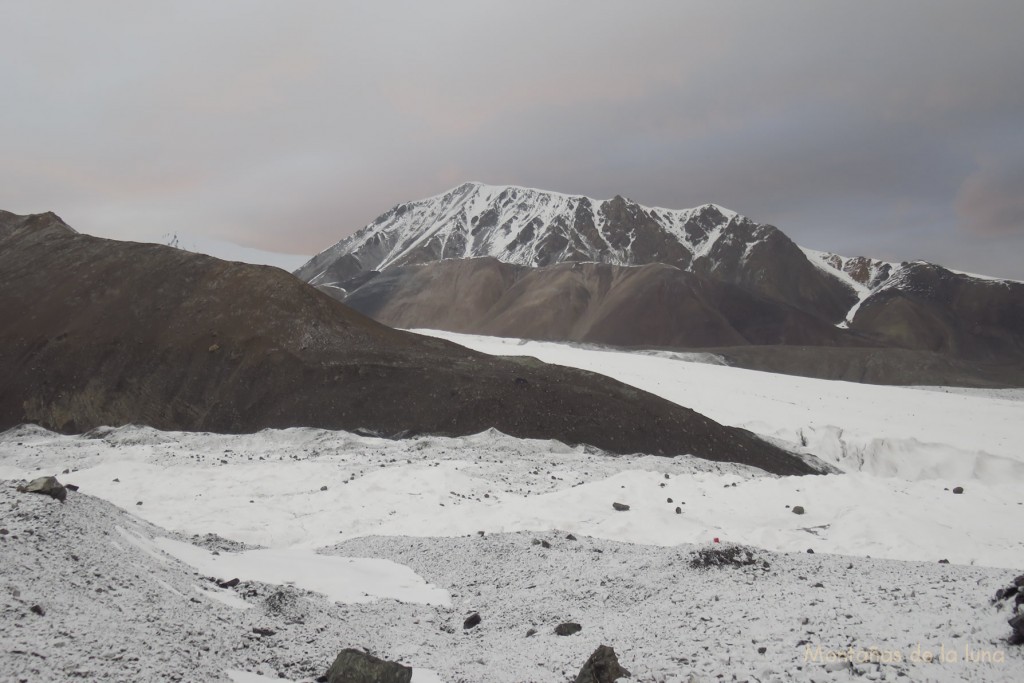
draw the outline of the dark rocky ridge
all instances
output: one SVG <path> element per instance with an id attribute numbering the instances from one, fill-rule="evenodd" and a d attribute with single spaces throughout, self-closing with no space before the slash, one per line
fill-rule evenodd
<path id="1" fill-rule="evenodd" d="M 412 432 L 451 435 L 475 433 L 492 427 L 514 436 L 586 443 L 617 453 L 693 454 L 710 459 L 741 462 L 781 474 L 811 473 L 814 467 L 742 430 L 724 427 L 692 411 L 598 375 L 524 359 L 513 360 L 486 356 L 449 343 L 394 330 L 371 320 L 278 269 L 233 263 L 157 245 L 119 242 L 77 234 L 52 213 L 21 217 L 3 211 L 0 215 L 0 409 L 0 430 L 26 421 L 64 432 L 81 432 L 101 425 L 144 424 L 163 429 L 251 432 L 270 427 L 310 426 L 337 429 L 367 428 L 386 434 Z"/>

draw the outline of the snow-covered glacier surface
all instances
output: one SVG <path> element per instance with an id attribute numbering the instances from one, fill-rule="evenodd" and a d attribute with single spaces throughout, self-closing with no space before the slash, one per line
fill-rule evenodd
<path id="1" fill-rule="evenodd" d="M 610 456 L 588 447 L 519 439 L 491 431 L 463 438 L 422 437 L 400 441 L 312 429 L 267 430 L 250 436 L 168 432 L 131 426 L 67 437 L 26 425 L 0 435 L 0 479 L 19 480 L 50 473 L 81 488 L 63 504 L 4 488 L 0 498 L 0 601 L 11 628 L 0 637 L 0 678 L 41 680 L 46 671 L 95 679 L 178 675 L 202 680 L 313 680 L 343 647 L 362 647 L 414 667 L 416 681 L 563 681 L 571 678 L 599 643 L 612 644 L 637 681 L 775 680 L 1024 680 L 1024 657 L 1005 641 L 1008 615 L 989 604 L 992 594 L 1024 570 L 1024 456 L 1020 452 L 1024 407 L 1021 392 L 880 387 L 761 373 L 666 356 L 430 332 L 488 353 L 525 355 L 600 372 L 833 463 L 842 473 L 813 477 L 775 477 L 751 468 L 688 457 Z M 757 561 L 741 567 L 693 568 L 695 551 L 748 545 Z M 846 661 L 835 653 L 889 653 L 888 661 Z M 552 628 L 565 620 L 584 626 L 575 637 L 555 636 Z M 474 611 L 482 615 L 481 626 L 465 631 L 462 621 Z M 922 661 L 928 651 L 948 661 Z"/>

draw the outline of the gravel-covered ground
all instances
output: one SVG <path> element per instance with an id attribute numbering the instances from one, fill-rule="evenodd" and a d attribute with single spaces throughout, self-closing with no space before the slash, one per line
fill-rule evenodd
<path id="1" fill-rule="evenodd" d="M 14 481 L 0 482 L 0 518 L 7 532 L 0 543 L 0 609 L 4 626 L 0 647 L 0 677 L 4 680 L 230 680 L 227 671 L 246 671 L 306 681 L 324 672 L 339 649 L 356 646 L 421 669 L 413 679 L 472 682 L 569 681 L 599 643 L 613 646 L 637 681 L 792 680 L 1024 680 L 1024 652 L 1005 643 L 1010 628 L 988 599 L 1014 576 L 1004 569 L 754 550 L 751 565 L 692 568 L 694 553 L 715 545 L 662 547 L 580 537 L 572 541 L 562 532 L 488 534 L 449 538 L 363 537 L 324 550 L 342 556 L 385 558 L 405 565 L 451 595 L 452 607 L 382 600 L 360 604 L 333 603 L 301 588 L 245 582 L 223 590 L 205 576 L 148 544 L 145 540 L 174 535 L 85 493 L 72 493 L 64 504 L 44 496 L 14 492 Z M 806 661 L 840 651 L 887 662 L 858 663 Z M 941 664 L 912 661 L 918 651 L 939 654 L 958 659 Z M 579 622 L 583 629 L 573 636 L 555 636 L 554 626 L 567 621 Z M 240 547 L 206 538 L 201 542 L 223 554 Z M 483 617 L 479 626 L 465 631 L 463 621 L 473 611 Z"/>

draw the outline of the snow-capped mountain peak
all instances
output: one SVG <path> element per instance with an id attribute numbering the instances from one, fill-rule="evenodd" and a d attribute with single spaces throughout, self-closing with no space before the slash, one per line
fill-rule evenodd
<path id="1" fill-rule="evenodd" d="M 295 273 L 304 280 L 342 295 L 366 273 L 451 259 L 486 257 L 521 266 L 540 267 L 566 262 L 597 262 L 620 266 L 638 266 L 659 263 L 748 288 L 840 323 L 860 296 L 845 279 L 811 264 L 804 253 L 778 229 L 757 222 L 712 202 L 688 209 L 650 208 L 620 195 L 605 200 L 517 186 L 468 182 L 432 197 L 398 204 L 359 231 L 314 257 Z"/>
<path id="2" fill-rule="evenodd" d="M 713 203 L 682 210 L 643 206 L 619 195 L 607 200 L 522 187 L 468 182 L 433 197 L 397 205 L 358 232 L 316 256 L 298 272 L 301 277 L 315 283 L 336 282 L 359 272 L 447 259 L 489 256 L 510 263 L 537 267 L 565 261 L 597 261 L 620 265 L 635 265 L 662 261 L 687 269 L 697 257 L 709 255 L 715 243 L 725 234 L 727 226 L 753 223 L 735 212 Z M 333 267 L 345 256 L 346 268 Z"/>

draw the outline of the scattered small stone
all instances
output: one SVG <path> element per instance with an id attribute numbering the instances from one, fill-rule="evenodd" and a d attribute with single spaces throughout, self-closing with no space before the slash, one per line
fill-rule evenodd
<path id="1" fill-rule="evenodd" d="M 792 507 L 791 511 L 795 514 L 800 515 L 804 515 L 805 511 L 804 507 L 802 506 L 797 505 L 797 506 Z"/>
<path id="2" fill-rule="evenodd" d="M 939 562 L 937 563 L 944 564 L 948 564 L 950 563 L 948 559 L 941 559 L 937 561 Z"/>
<path id="3" fill-rule="evenodd" d="M 241 581 L 237 578 L 234 578 L 224 582 L 217 582 L 217 585 L 221 588 L 227 589 L 228 588 L 232 588 L 238 585 Z"/>
<path id="4" fill-rule="evenodd" d="M 472 629 L 481 623 L 482 618 L 479 614 L 474 612 L 469 617 L 465 619 L 463 626 L 464 630 Z"/>
<path id="5" fill-rule="evenodd" d="M 321 486 L 320 491 L 327 491 L 328 489 L 329 488 L 325 485 L 323 486 Z"/>
<path id="6" fill-rule="evenodd" d="M 44 608 L 40 605 L 36 604 L 31 607 L 30 611 L 40 616 L 45 616 L 46 613 Z"/>
<path id="7" fill-rule="evenodd" d="M 619 662 L 613 648 L 602 644 L 595 650 L 579 672 L 574 683 L 613 683 L 620 678 L 627 678 L 631 676 L 630 672 L 622 667 Z"/>
<path id="8" fill-rule="evenodd" d="M 272 629 L 260 627 L 254 627 L 251 632 L 261 636 L 267 637 L 275 635 L 276 632 Z"/>
<path id="9" fill-rule="evenodd" d="M 137 501 L 136 504 L 136 506 L 142 506 L 143 504 L 143 502 L 141 501 Z"/>
<path id="10" fill-rule="evenodd" d="M 537 630 L 534 628 L 530 628 L 526 633 L 526 637 L 531 637 L 537 633 Z"/>
<path id="11" fill-rule="evenodd" d="M 675 513 L 677 514 L 681 514 L 682 512 L 681 507 L 677 506 L 675 509 Z"/>
<path id="12" fill-rule="evenodd" d="M 575 541 L 578 539 L 572 534 L 570 533 L 565 536 L 566 540 Z"/>
<path id="13" fill-rule="evenodd" d="M 765 654 L 767 651 L 767 647 L 763 646 L 757 648 L 758 655 L 759 654 Z"/>
<path id="14" fill-rule="evenodd" d="M 962 494 L 965 492 L 964 491 L 963 487 L 959 486 L 953 488 L 952 493 L 955 494 Z"/>
<path id="15" fill-rule="evenodd" d="M 673 503 L 673 499 L 670 497 L 667 498 L 667 503 L 669 503 L 669 504 Z"/>
<path id="16" fill-rule="evenodd" d="M 806 552 L 808 553 L 806 554 L 814 554 L 814 550 L 809 548 Z"/>
<path id="17" fill-rule="evenodd" d="M 630 510 L 630 505 L 624 504 L 617 502 L 613 502 L 612 507 L 617 511 L 626 511 Z"/>
<path id="18" fill-rule="evenodd" d="M 557 625 L 554 631 L 556 635 L 563 636 L 567 636 L 575 634 L 582 630 L 582 626 L 580 624 L 573 622 L 567 622 Z"/>

